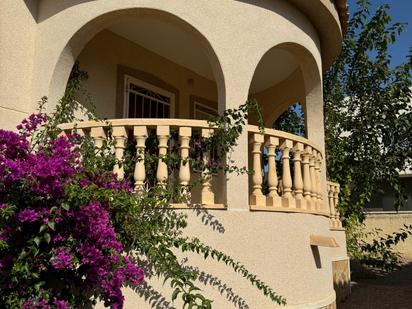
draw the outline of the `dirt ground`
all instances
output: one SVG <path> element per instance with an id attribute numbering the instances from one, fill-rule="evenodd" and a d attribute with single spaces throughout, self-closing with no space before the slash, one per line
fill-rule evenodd
<path id="1" fill-rule="evenodd" d="M 412 309 L 412 262 L 410 262 L 400 270 L 390 273 L 360 276 L 364 278 L 353 278 L 353 283 L 351 291 L 351 296 L 345 301 L 338 304 L 337 309 Z"/>

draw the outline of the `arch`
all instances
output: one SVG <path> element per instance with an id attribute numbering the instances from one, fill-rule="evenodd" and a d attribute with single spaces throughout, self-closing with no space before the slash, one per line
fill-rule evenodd
<path id="1" fill-rule="evenodd" d="M 251 97 L 259 97 L 259 93 L 253 93 L 254 84 L 256 80 L 261 73 L 262 67 L 268 68 L 270 61 L 277 61 L 273 58 L 275 54 L 274 51 L 279 51 L 286 52 L 285 57 L 282 61 L 289 61 L 289 72 L 284 66 L 278 74 L 282 74 L 285 76 L 277 76 L 277 80 L 273 77 L 274 82 L 271 87 L 261 91 L 261 94 L 265 94 L 267 99 L 276 92 L 280 101 L 278 106 L 272 106 L 274 110 L 268 111 L 265 110 L 265 126 L 270 126 L 276 118 L 290 106 L 299 101 L 304 107 L 305 120 L 308 136 L 312 135 L 311 120 L 308 116 L 317 110 L 322 115 L 323 102 L 322 95 L 322 85 L 321 64 L 317 62 L 315 57 L 306 47 L 294 42 L 283 42 L 272 47 L 264 52 L 255 68 L 253 76 L 251 79 L 249 92 Z M 276 72 L 271 74 L 276 76 Z"/>
<path id="2" fill-rule="evenodd" d="M 175 24 L 182 28 L 183 30 L 199 42 L 200 42 L 206 57 L 212 70 L 213 76 L 217 86 L 218 100 L 219 110 L 223 110 L 225 106 L 225 80 L 219 59 L 210 42 L 197 28 L 182 18 L 173 13 L 163 10 L 144 7 L 135 7 L 131 8 L 125 8 L 113 10 L 94 17 L 78 27 L 69 37 L 65 46 L 61 51 L 53 70 L 48 86 L 47 91 L 51 102 L 57 102 L 59 98 L 63 95 L 71 69 L 75 61 L 87 43 L 98 33 L 109 26 L 122 19 L 145 17 L 159 18 Z"/>

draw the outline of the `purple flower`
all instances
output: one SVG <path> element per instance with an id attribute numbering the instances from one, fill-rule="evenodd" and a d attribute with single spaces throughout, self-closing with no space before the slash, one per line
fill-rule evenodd
<path id="1" fill-rule="evenodd" d="M 21 211 L 17 214 L 17 220 L 20 222 L 32 222 L 36 221 L 39 217 L 39 215 L 35 210 L 27 208 Z"/>
<path id="2" fill-rule="evenodd" d="M 58 234 L 54 235 L 52 237 L 52 242 L 55 243 L 61 242 L 64 238 L 62 235 Z"/>
<path id="3" fill-rule="evenodd" d="M 27 300 L 23 303 L 23 307 L 21 308 L 26 309 L 33 309 L 35 308 L 32 301 L 31 300 Z"/>
<path id="4" fill-rule="evenodd" d="M 92 199 L 93 194 L 88 195 L 86 190 L 90 186 L 122 193 L 132 193 L 131 184 L 125 180 L 119 181 L 113 173 L 103 169 L 90 172 L 83 166 L 79 154 L 79 145 L 82 140 L 79 135 L 70 135 L 50 140 L 32 149 L 28 141 L 35 131 L 48 119 L 45 114 L 34 114 L 24 120 L 18 128 L 19 134 L 0 129 L 0 209 L 7 207 L 7 203 L 16 204 L 14 196 L 24 195 L 24 204 L 17 204 L 18 211 L 0 230 L 0 239 L 9 243 L 0 261 L 0 272 L 6 281 L 11 282 L 10 270 L 13 266 L 15 252 L 26 250 L 28 240 L 38 235 L 39 231 L 49 233 L 51 240 L 47 246 L 40 246 L 41 254 L 29 264 L 33 270 L 48 274 L 63 270 L 68 273 L 67 279 L 73 284 L 81 282 L 84 295 L 97 294 L 109 307 L 122 309 L 124 300 L 121 289 L 126 284 L 137 285 L 143 281 L 144 271 L 124 256 L 124 249 L 111 220 L 110 205 L 108 201 L 97 201 Z M 11 283 L 5 287 L 19 291 L 19 296 L 24 299 L 23 308 L 29 309 L 48 308 L 69 309 L 69 303 L 61 299 L 60 291 L 54 287 L 49 287 L 35 295 L 29 294 L 32 290 L 27 288 L 26 281 L 22 280 L 17 284 Z M 65 190 L 71 183 L 76 185 L 90 197 L 81 207 L 75 203 L 69 207 L 61 207 L 68 201 Z M 32 222 L 23 233 L 19 232 L 23 223 Z M 53 254 L 51 261 L 41 258 Z M 43 293 L 47 293 L 49 301 L 46 301 Z M 76 265 L 73 264 L 76 256 Z"/>
<path id="5" fill-rule="evenodd" d="M 56 300 L 52 303 L 56 306 L 56 309 L 68 309 L 69 307 L 69 306 L 66 301 L 60 300 Z"/>
<path id="6" fill-rule="evenodd" d="M 42 299 L 38 300 L 26 300 L 23 304 L 23 309 L 36 309 L 41 308 L 46 309 L 50 309 L 50 306 L 49 306 L 47 301 Z"/>
<path id="7" fill-rule="evenodd" d="M 2 270 L 6 268 L 10 268 L 12 264 L 14 259 L 13 256 L 9 255 L 6 256 L 0 259 L 0 270 Z"/>
<path id="8" fill-rule="evenodd" d="M 47 119 L 47 115 L 42 113 L 38 113 L 36 114 L 32 114 L 27 118 L 25 119 L 16 127 L 20 132 L 23 136 L 28 136 L 32 135 L 41 124 L 45 123 Z"/>
<path id="9" fill-rule="evenodd" d="M 73 268 L 73 264 L 72 263 L 73 257 L 69 250 L 66 248 L 59 248 L 57 251 L 55 256 L 51 262 L 54 268 L 58 270 L 63 269 L 69 269 Z"/>
<path id="10" fill-rule="evenodd" d="M 134 264 L 126 257 L 124 258 L 125 266 L 124 271 L 126 275 L 126 279 L 133 285 L 137 285 L 141 283 L 144 279 L 144 273 L 142 269 Z"/>

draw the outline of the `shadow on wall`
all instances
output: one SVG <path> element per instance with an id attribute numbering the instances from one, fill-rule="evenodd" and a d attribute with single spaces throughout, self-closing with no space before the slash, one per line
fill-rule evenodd
<path id="1" fill-rule="evenodd" d="M 155 289 L 149 284 L 145 281 L 144 281 L 133 290 L 150 305 L 150 308 L 157 309 L 176 309 L 176 307 L 172 306 L 171 302 L 168 301 L 164 295 L 163 295 Z"/>
<path id="2" fill-rule="evenodd" d="M 47 19 L 64 10 L 71 7 L 84 3 L 89 2 L 96 1 L 98 0 L 82 0 L 60 1 L 50 0 L 48 1 L 42 1 L 45 3 L 41 4 L 41 10 L 38 10 L 39 14 L 38 15 L 37 22 L 40 23 Z M 34 2 L 30 0 L 25 0 L 26 4 L 28 2 Z M 40 4 L 37 5 L 40 6 Z"/>
<path id="3" fill-rule="evenodd" d="M 223 282 L 217 277 L 209 273 L 202 271 L 196 268 L 189 269 L 195 271 L 198 275 L 198 280 L 206 286 L 210 286 L 219 291 L 220 295 L 224 296 L 227 300 L 231 302 L 236 308 L 243 309 L 248 309 L 250 308 L 243 298 L 238 295 L 234 293 L 232 288 L 227 286 L 227 284 Z"/>
<path id="4" fill-rule="evenodd" d="M 211 226 L 212 230 L 222 234 L 225 233 L 225 229 L 222 223 L 213 215 L 206 209 L 201 207 L 196 207 L 192 209 L 194 210 L 193 211 L 196 215 L 196 216 L 200 218 L 202 223 L 206 226 Z"/>
<path id="5" fill-rule="evenodd" d="M 311 246 L 311 248 L 315 263 L 317 269 L 318 269 L 322 268 L 321 257 L 320 259 L 320 254 L 318 246 Z"/>
<path id="6" fill-rule="evenodd" d="M 38 1 L 28 0 L 24 0 L 24 2 L 28 10 L 32 16 L 35 21 L 37 21 L 38 17 L 38 10 L 39 6 Z"/>
<path id="7" fill-rule="evenodd" d="M 155 278 L 159 279 L 155 274 L 153 265 L 145 261 L 140 261 L 140 266 L 145 269 L 145 278 L 146 280 L 132 290 L 137 293 L 145 302 L 149 304 L 151 309 L 177 309 L 173 305 L 171 301 L 169 301 L 170 295 L 165 296 L 146 281 Z M 249 309 L 250 307 L 243 298 L 234 292 L 232 288 L 225 283 L 218 277 L 210 273 L 205 272 L 196 267 L 191 266 L 186 264 L 188 260 L 185 258 L 181 261 L 186 270 L 195 272 L 198 276 L 198 282 L 202 283 L 204 286 L 208 286 L 218 291 L 221 296 L 225 297 L 227 301 L 233 304 L 235 308 L 244 309 Z"/>

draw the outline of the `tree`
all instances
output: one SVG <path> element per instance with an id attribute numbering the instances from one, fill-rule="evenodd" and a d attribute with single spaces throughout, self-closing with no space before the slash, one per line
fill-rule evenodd
<path id="1" fill-rule="evenodd" d="M 305 126 L 304 117 L 302 109 L 302 105 L 300 103 L 296 103 L 291 106 L 276 119 L 272 126 L 274 129 L 283 131 L 297 135 L 301 136 L 305 136 Z"/>
<path id="2" fill-rule="evenodd" d="M 399 172 L 405 169 L 412 161 L 412 106 L 408 104 L 412 97 L 411 88 L 412 48 L 404 63 L 392 68 L 389 49 L 406 25 L 399 23 L 393 23 L 389 13 L 389 5 L 385 4 L 377 8 L 376 12 L 370 12 L 370 0 L 358 0 L 358 11 L 352 16 L 347 34 L 344 39 L 341 55 L 324 76 L 324 88 L 326 144 L 326 158 L 328 178 L 341 184 L 340 202 L 339 207 L 346 224 L 350 222 L 361 223 L 364 219 L 364 206 L 379 189 L 382 182 L 387 182 L 397 194 L 396 210 L 401 207 L 405 200 L 399 180 Z"/>

